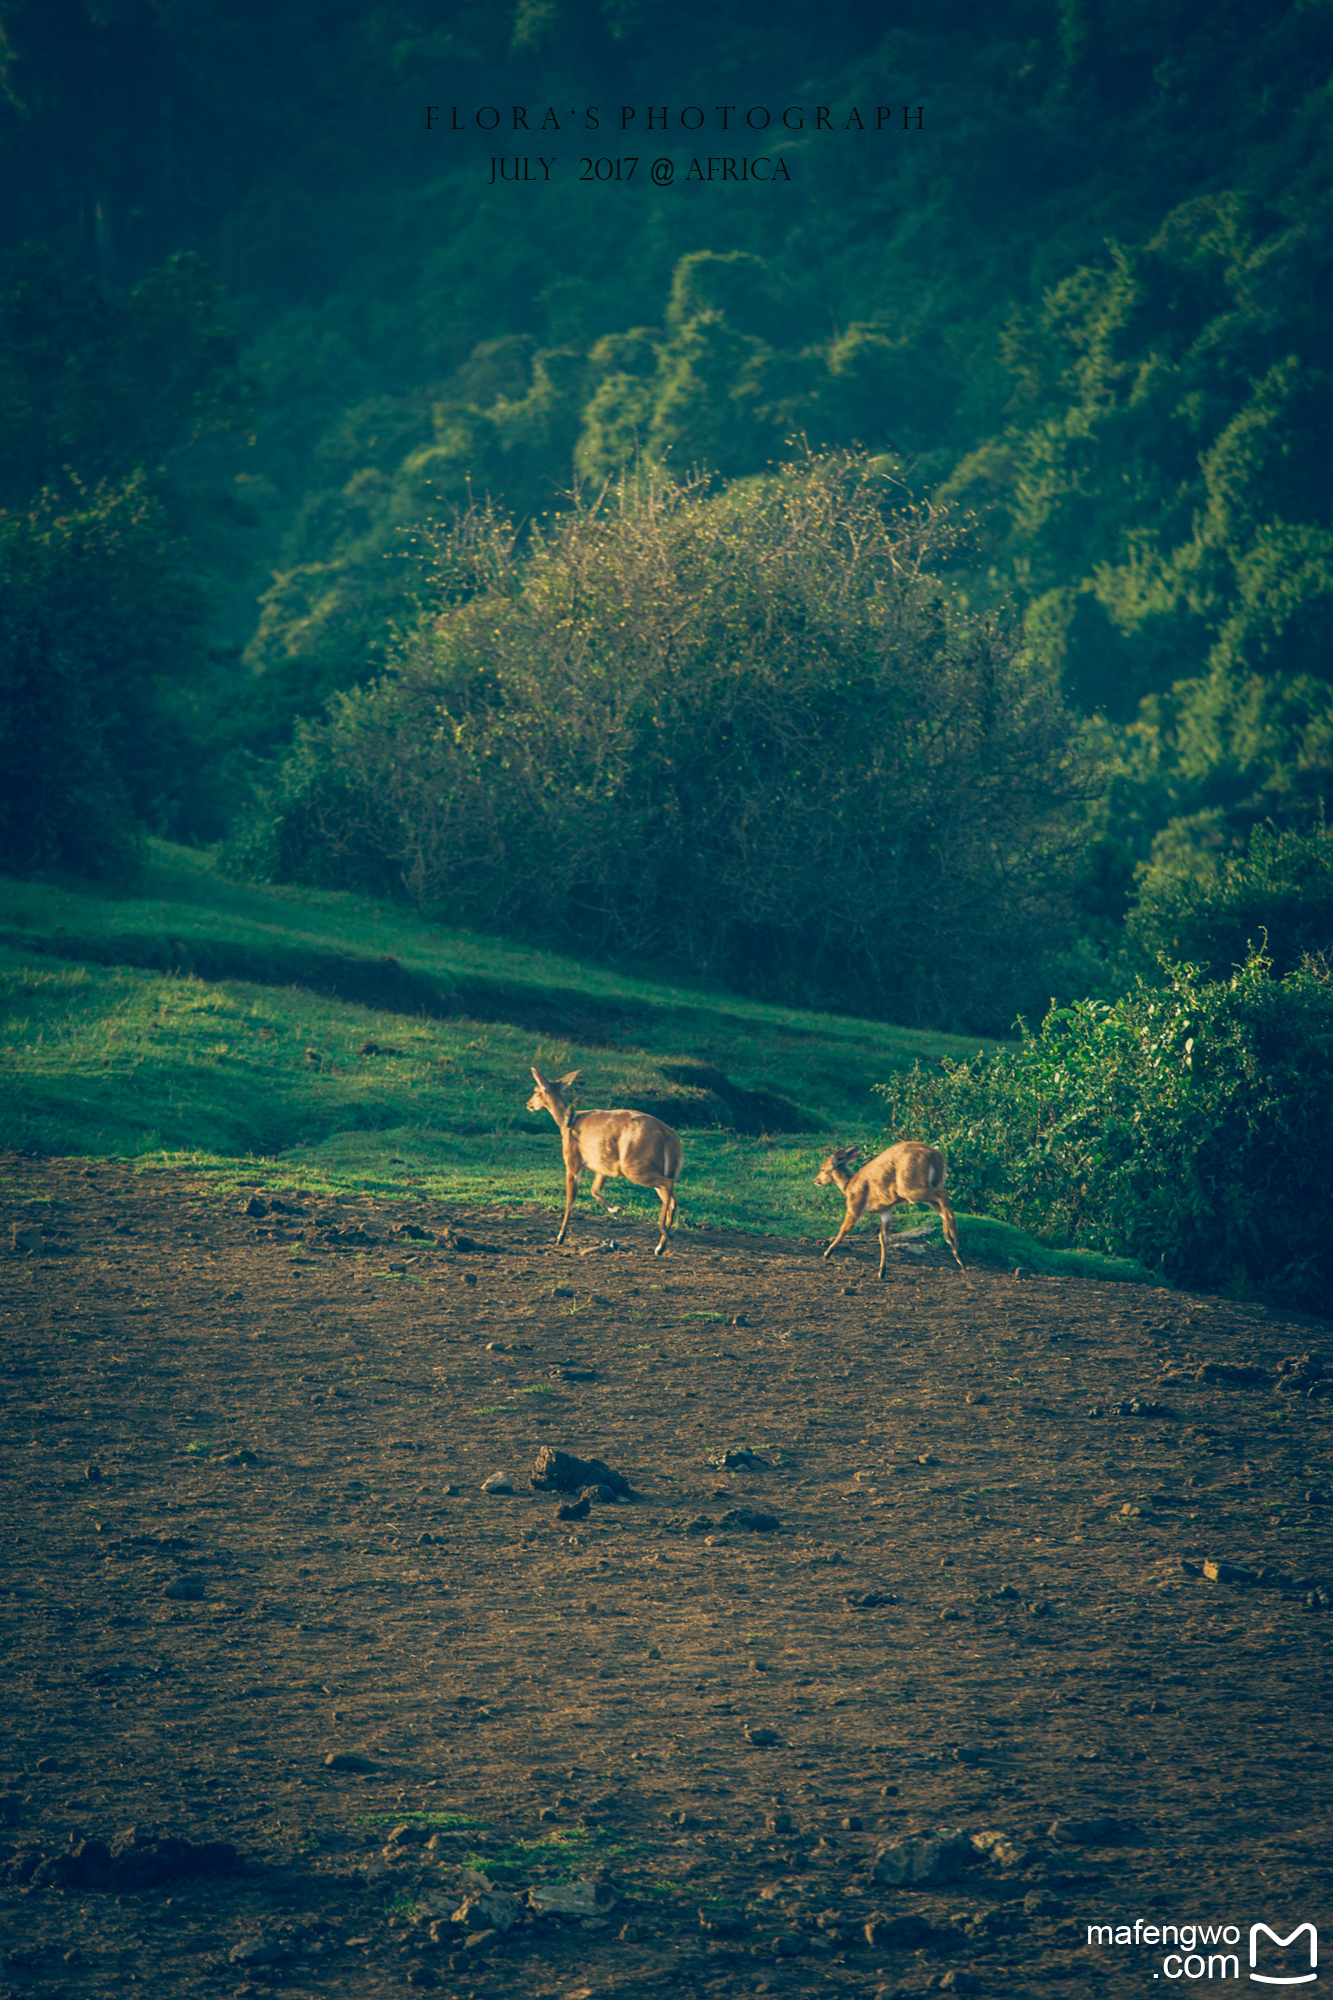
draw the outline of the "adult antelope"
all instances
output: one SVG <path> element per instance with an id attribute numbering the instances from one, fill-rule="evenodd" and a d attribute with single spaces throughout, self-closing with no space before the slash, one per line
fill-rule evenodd
<path id="1" fill-rule="evenodd" d="M 636 1185 L 655 1188 L 661 1202 L 661 1234 L 653 1254 L 661 1255 L 676 1216 L 675 1183 L 682 1167 L 683 1147 L 677 1132 L 653 1116 L 628 1109 L 597 1110 L 575 1113 L 568 1098 L 581 1073 L 576 1070 L 555 1081 L 548 1081 L 533 1067 L 536 1088 L 526 1107 L 531 1112 L 547 1109 L 559 1128 L 566 1174 L 566 1208 L 556 1244 L 565 1239 L 580 1177 L 584 1171 L 592 1172 L 591 1196 L 612 1216 L 620 1212 L 603 1201 L 602 1189 L 607 1178 L 624 1177 Z"/>
<path id="2" fill-rule="evenodd" d="M 858 1146 L 838 1149 L 824 1160 L 815 1185 L 837 1185 L 846 1199 L 846 1212 L 840 1229 L 823 1254 L 824 1259 L 844 1240 L 867 1209 L 878 1215 L 880 1247 L 879 1278 L 884 1276 L 890 1214 L 899 1202 L 928 1205 L 939 1213 L 945 1235 L 959 1268 L 963 1269 L 954 1219 L 944 1191 L 946 1167 L 943 1155 L 937 1149 L 910 1140 L 894 1145 L 853 1172 L 854 1162 L 862 1149 Z"/>

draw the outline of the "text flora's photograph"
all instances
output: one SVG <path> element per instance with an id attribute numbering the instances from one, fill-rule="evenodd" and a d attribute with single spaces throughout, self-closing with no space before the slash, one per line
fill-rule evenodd
<path id="1" fill-rule="evenodd" d="M 1234 1986 L 1318 1990 L 1328 1962 L 1333 1322 L 1333 133 L 1327 0 L 946 0 L 932 9 L 683 0 L 291 0 L 0 0 L 0 1641 L 0 2000 L 358 2000 L 420 1987 L 460 2000 L 903 2000 L 938 1991 L 1034 2000 Z"/>

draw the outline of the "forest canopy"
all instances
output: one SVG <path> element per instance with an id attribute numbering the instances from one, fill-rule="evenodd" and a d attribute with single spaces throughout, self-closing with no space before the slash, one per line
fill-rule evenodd
<path id="1" fill-rule="evenodd" d="M 967 978 L 951 943 L 948 1005 L 1026 1006 L 1034 979 L 1073 993 L 1116 981 L 1166 933 L 1197 938 L 1200 963 L 1239 950 L 1236 910 L 1268 932 L 1274 966 L 1332 944 L 1315 909 L 1333 745 L 1333 503 L 1322 463 L 1333 407 L 1333 237 L 1328 10 L 1307 0 L 1095 6 L 1092 0 L 947 0 L 926 18 L 796 0 L 717 11 L 656 0 L 525 0 L 509 10 L 423 0 L 264 9 L 234 0 L 201 11 L 175 0 L 0 0 L 0 541 L 7 594 L 0 690 L 18 804 L 0 824 L 6 866 L 127 871 L 143 828 L 214 840 L 249 812 L 235 849 L 308 870 L 295 794 L 371 740 L 399 740 L 430 688 L 467 713 L 470 740 L 509 741 L 516 674 L 571 758 L 578 667 L 557 647 L 535 664 L 531 591 L 540 565 L 585 558 L 646 493 L 714 532 L 730 505 L 740 547 L 815 461 L 891 465 L 937 528 L 911 615 L 941 604 L 942 689 L 983 633 L 1014 694 L 1012 754 L 1038 707 L 1084 773 L 1058 806 L 1020 775 L 1034 880 L 1047 866 L 1046 969 Z M 427 128 L 425 105 L 656 106 L 688 103 L 915 106 L 891 131 L 783 130 L 788 183 L 664 187 L 578 180 L 579 153 L 625 150 L 611 117 L 561 130 L 559 173 L 532 186 L 492 185 L 489 133 Z M 628 867 L 613 891 L 606 851 L 554 928 L 601 950 L 661 948 L 734 977 L 741 930 L 691 942 Z M 492 658 L 466 605 L 442 609 L 412 551 L 513 523 L 503 644 Z M 397 794 L 374 841 L 356 815 L 334 851 L 394 889 L 461 910 L 463 892 Z M 878 845 L 899 851 L 883 771 L 916 753 L 856 736 L 856 770 L 881 760 L 868 790 L 841 789 L 830 855 L 876 812 Z M 864 607 L 806 662 L 810 699 L 866 673 Z M 657 796 L 658 752 L 621 708 L 619 807 Z M 754 877 L 752 962 L 778 977 L 775 892 Z M 838 948 L 816 924 L 790 958 L 828 985 Z M 856 916 L 866 938 L 893 928 L 897 875 Z M 475 921 L 518 922 L 519 887 L 469 903 Z M 961 826 L 974 794 L 937 770 L 936 808 Z M 702 689 L 710 627 L 697 615 L 682 688 Z M 642 704 L 649 705 L 661 630 L 644 608 Z M 726 869 L 718 792 L 698 850 Z M 882 989 L 882 961 L 854 955 L 861 998 Z M 735 691 L 718 656 L 720 709 Z"/>

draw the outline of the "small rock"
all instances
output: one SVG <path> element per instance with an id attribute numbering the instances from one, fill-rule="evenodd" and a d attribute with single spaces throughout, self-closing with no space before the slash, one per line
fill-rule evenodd
<path id="1" fill-rule="evenodd" d="M 1048 1829 L 1048 1837 L 1055 1842 L 1066 1842 L 1076 1845 L 1106 1845 L 1118 1840 L 1123 1829 L 1115 1817 L 1108 1814 L 1083 1818 L 1057 1818 Z"/>
<path id="2" fill-rule="evenodd" d="M 616 1899 L 615 1892 L 609 1884 L 586 1879 L 562 1883 L 534 1884 L 527 1893 L 530 1907 L 542 1914 L 598 1915 L 611 1908 Z"/>
<path id="3" fill-rule="evenodd" d="M 1024 1913 L 1031 1918 L 1052 1920 L 1065 1916 L 1067 1905 L 1049 1891 L 1044 1889 L 1034 1889 L 1025 1895 L 1023 1902 Z"/>
<path id="4" fill-rule="evenodd" d="M 978 1832 L 971 1835 L 973 1847 L 987 1859 L 996 1865 L 1006 1868 L 1018 1867 L 1027 1857 L 1027 1850 L 1015 1843 L 1005 1831 L 992 1829 Z"/>
<path id="5" fill-rule="evenodd" d="M 1202 1363 L 1196 1371 L 1196 1380 L 1206 1383 L 1229 1383 L 1242 1386 L 1257 1386 L 1267 1383 L 1270 1378 L 1269 1369 L 1257 1364 L 1233 1363 L 1215 1361 Z"/>
<path id="6" fill-rule="evenodd" d="M 981 1391 L 971 1390 L 966 1393 L 965 1401 L 969 1405 L 986 1405 L 989 1401 L 988 1393 Z"/>
<path id="7" fill-rule="evenodd" d="M 521 1907 L 519 1896 L 507 1891 L 490 1888 L 468 1895 L 450 1920 L 471 1930 L 489 1930 L 503 1933 L 511 1929 L 518 1918 Z"/>
<path id="8" fill-rule="evenodd" d="M 478 1282 L 476 1274 L 471 1272 L 465 1272 L 460 1274 L 461 1283 L 467 1288 L 475 1288 Z"/>
<path id="9" fill-rule="evenodd" d="M 765 1829 L 768 1833 L 786 1834 L 791 1833 L 795 1827 L 794 1816 L 786 1809 L 778 1809 L 767 1814 L 764 1821 Z"/>
<path id="10" fill-rule="evenodd" d="M 90 1463 L 85 1469 L 85 1480 L 94 1483 L 99 1482 L 103 1476 L 101 1467 L 95 1463 Z"/>
<path id="11" fill-rule="evenodd" d="M 925 1834 L 891 1843 L 877 1854 L 872 1871 L 875 1882 L 889 1886 L 927 1886 L 954 1880 L 976 1856 L 970 1838 L 956 1830 L 932 1834 Z"/>
<path id="12" fill-rule="evenodd" d="M 590 1511 L 591 1501 L 586 1495 L 578 1501 L 561 1505 L 556 1511 L 556 1518 L 562 1520 L 581 1520 L 586 1519 Z"/>
<path id="13" fill-rule="evenodd" d="M 583 1500 L 601 1505 L 613 1505 L 618 1503 L 620 1496 L 613 1488 L 603 1484 L 594 1484 L 584 1488 L 581 1496 Z"/>
<path id="14" fill-rule="evenodd" d="M 759 1533 L 777 1532 L 781 1525 L 777 1517 L 768 1513 L 743 1507 L 730 1510 L 722 1516 L 718 1524 L 721 1528 Z"/>
<path id="15" fill-rule="evenodd" d="M 393 1828 L 386 1837 L 385 1847 L 393 1847 L 425 1844 L 429 1836 L 429 1828 L 406 1821 Z"/>
<path id="16" fill-rule="evenodd" d="M 626 1479 L 599 1460 L 586 1461 L 571 1453 L 552 1447 L 543 1447 L 538 1453 L 528 1484 L 535 1490 L 554 1490 L 574 1494 L 591 1485 L 604 1485 L 610 1487 L 619 1499 L 632 1500 L 637 1497 Z"/>
<path id="17" fill-rule="evenodd" d="M 744 1729 L 745 1740 L 758 1747 L 771 1747 L 777 1745 L 781 1740 L 778 1732 L 766 1726 L 754 1727 L 746 1725 Z"/>
<path id="18" fill-rule="evenodd" d="M 931 1454 L 920 1454 L 917 1459 L 918 1464 L 933 1466 L 941 1463 L 938 1457 Z"/>
<path id="19" fill-rule="evenodd" d="M 280 1964 L 292 1956 L 291 1952 L 272 1936 L 261 1933 L 241 1941 L 228 1953 L 229 1963 L 247 1966 L 260 1966 Z"/>
<path id="20" fill-rule="evenodd" d="M 359 1773 L 372 1772 L 380 1768 L 374 1761 L 360 1753 L 348 1751 L 329 1752 L 324 1759 L 324 1767 L 333 1771 Z"/>
<path id="21" fill-rule="evenodd" d="M 866 1921 L 863 1933 L 867 1943 L 876 1948 L 899 1949 L 919 1947 L 927 1943 L 932 1935 L 932 1925 L 921 1916 L 909 1913 L 890 1917 L 877 1912 Z"/>
<path id="22" fill-rule="evenodd" d="M 897 1594 L 881 1591 L 869 1591 L 861 1594 L 849 1594 L 844 1600 L 849 1609 L 860 1611 L 896 1604 L 898 1600 Z"/>
<path id="23" fill-rule="evenodd" d="M 984 1990 L 983 1982 L 977 1975 L 962 1968 L 950 1968 L 943 1973 L 939 1980 L 939 1989 L 964 1993 L 980 1992 Z"/>
<path id="24" fill-rule="evenodd" d="M 514 1490 L 512 1479 L 506 1474 L 502 1472 L 495 1472 L 482 1483 L 481 1490 L 486 1493 L 512 1495 Z"/>
<path id="25" fill-rule="evenodd" d="M 593 1368 L 583 1368 L 567 1365 L 555 1365 L 548 1370 L 549 1379 L 561 1381 L 578 1382 L 589 1382 L 597 1379 L 597 1370 Z"/>
<path id="26" fill-rule="evenodd" d="M 839 1822 L 840 1829 L 844 1831 L 862 1831 L 863 1823 L 859 1816 L 853 1814 L 844 1816 Z"/>
<path id="27" fill-rule="evenodd" d="M 574 1288 L 570 1286 L 555 1283 L 552 1290 L 552 1296 L 559 1298 L 572 1298 L 576 1296 Z"/>
<path id="28" fill-rule="evenodd" d="M 41 1250 L 43 1242 L 43 1232 L 40 1226 L 13 1224 L 12 1229 L 12 1245 L 15 1251 L 27 1254 Z"/>
<path id="29" fill-rule="evenodd" d="M 267 1216 L 269 1212 L 268 1203 L 255 1195 L 244 1204 L 241 1212 L 248 1217 L 259 1219 Z"/>
<path id="30" fill-rule="evenodd" d="M 1259 1579 L 1259 1572 L 1249 1566 L 1233 1564 L 1217 1559 L 1204 1559 L 1203 1574 L 1208 1580 L 1238 1586 L 1257 1583 Z"/>
<path id="31" fill-rule="evenodd" d="M 41 1774 L 49 1774 L 58 1773 L 60 1769 L 59 1761 L 55 1757 L 48 1755 L 37 1759 L 34 1769 Z"/>
<path id="32" fill-rule="evenodd" d="M 713 1528 L 715 1524 L 711 1518 L 705 1515 L 698 1515 L 685 1524 L 684 1532 L 688 1535 L 704 1534 Z"/>
<path id="33" fill-rule="evenodd" d="M 204 1579 L 196 1574 L 183 1574 L 172 1578 L 164 1587 L 162 1594 L 165 1598 L 178 1600 L 197 1601 L 203 1599 L 205 1595 Z"/>
<path id="34" fill-rule="evenodd" d="M 729 1469 L 739 1466 L 755 1468 L 769 1469 L 769 1461 L 756 1454 L 747 1447 L 732 1447 L 722 1452 L 709 1454 L 705 1460 L 708 1465 L 721 1469 Z"/>
<path id="35" fill-rule="evenodd" d="M 437 1988 L 440 1982 L 437 1973 L 426 1965 L 417 1963 L 409 1966 L 405 1975 L 405 1981 L 409 1986 L 426 1989 Z"/>
<path id="36" fill-rule="evenodd" d="M 444 1497 L 459 1497 L 461 1490 L 456 1484 L 450 1483 L 444 1487 L 443 1491 Z"/>

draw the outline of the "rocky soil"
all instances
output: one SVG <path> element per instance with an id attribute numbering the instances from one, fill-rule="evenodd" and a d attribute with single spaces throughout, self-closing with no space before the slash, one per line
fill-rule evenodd
<path id="1" fill-rule="evenodd" d="M 215 1176 L 0 1158 L 0 1516 L 5 1697 L 0 1727 L 0 1995 L 370 1995 L 426 1987 L 461 1996 L 820 1995 L 1137 1993 L 1172 1977 L 1171 1941 L 1089 1945 L 1088 1925 L 1232 1925 L 1247 1988 L 1249 1925 L 1327 1921 L 1333 1358 L 1327 1323 L 1183 1293 L 970 1267 L 900 1247 L 878 1285 L 873 1234 L 825 1265 L 810 1245 L 684 1230 L 660 1260 L 646 1211 L 612 1222 L 581 1206 L 574 1241 L 557 1251 L 551 1215 L 222 1190 Z M 563 1481 L 528 1484 L 541 1452 Z"/>

